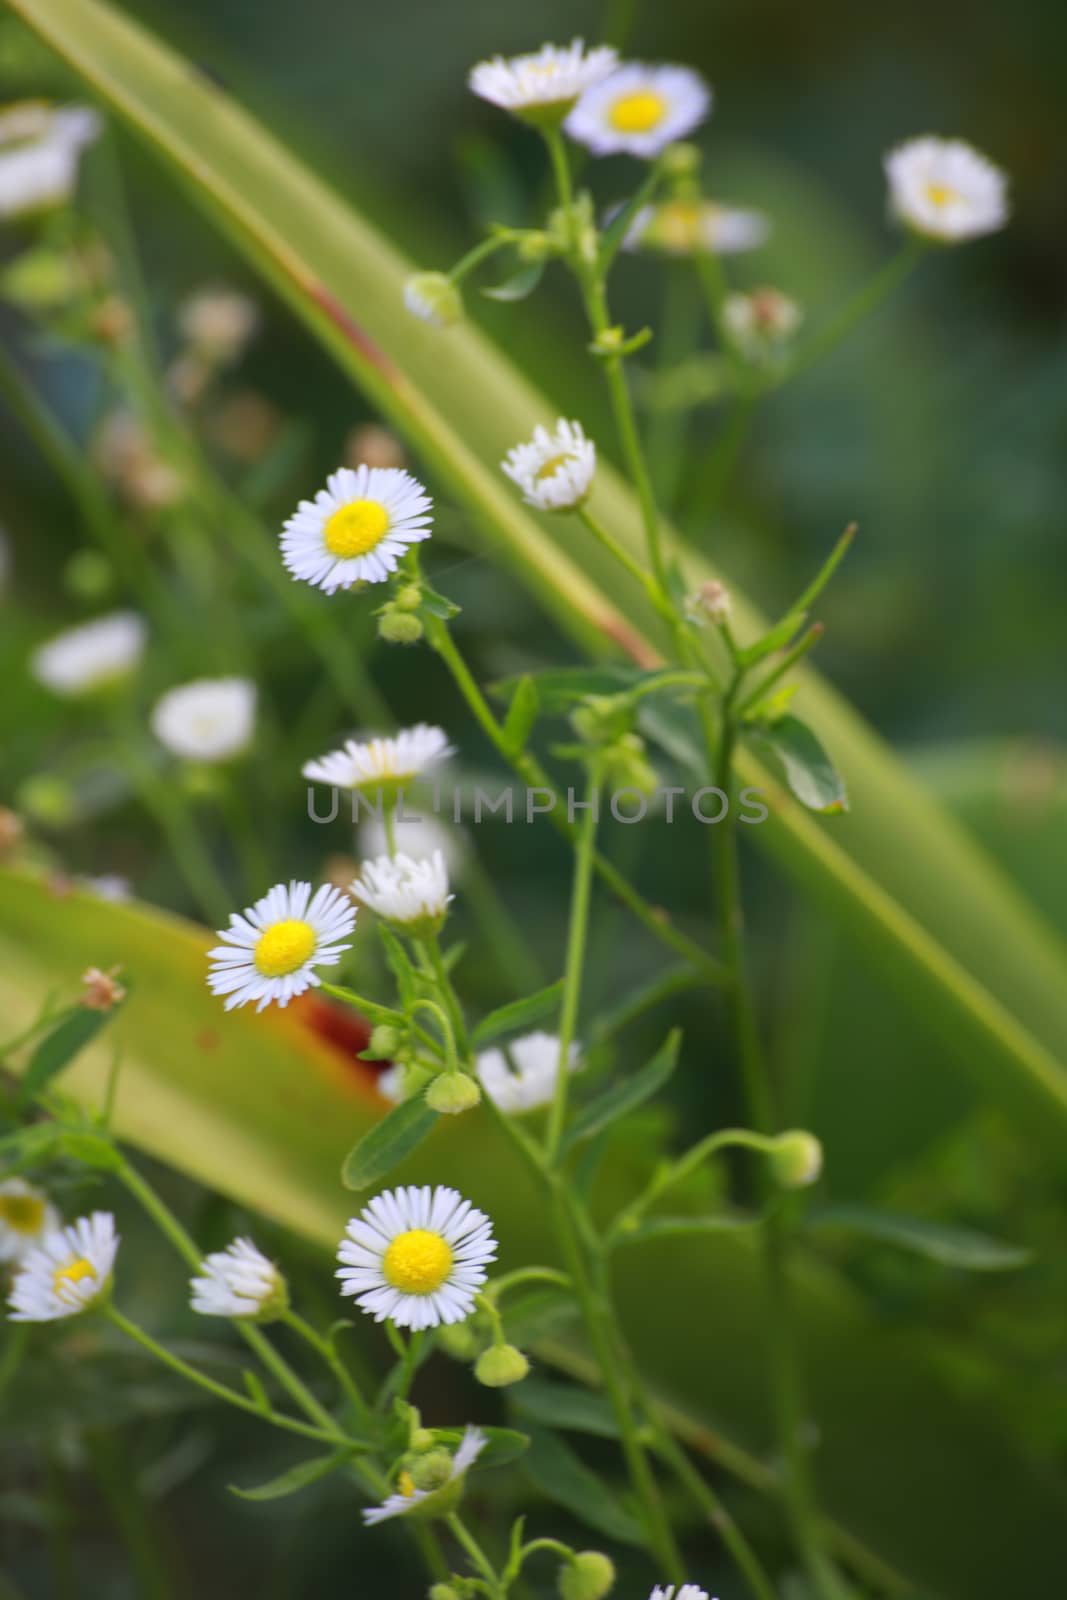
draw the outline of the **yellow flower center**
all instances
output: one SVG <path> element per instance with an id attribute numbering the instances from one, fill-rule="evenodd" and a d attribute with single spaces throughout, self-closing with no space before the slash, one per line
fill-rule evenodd
<path id="1" fill-rule="evenodd" d="M 343 506 L 332 514 L 325 525 L 324 538 L 327 549 L 340 559 L 350 559 L 367 553 L 376 547 L 390 527 L 390 517 L 384 506 L 375 500 L 360 499 Z"/>
<path id="2" fill-rule="evenodd" d="M 300 920 L 288 919 L 268 927 L 259 938 L 254 951 L 254 964 L 264 977 L 277 978 L 294 972 L 308 960 L 315 949 L 316 935 L 309 924 Z"/>
<path id="3" fill-rule="evenodd" d="M 555 475 L 570 459 L 567 454 L 563 453 L 552 457 L 540 466 L 535 474 L 535 481 L 543 481 Z"/>
<path id="4" fill-rule="evenodd" d="M 685 251 L 693 249 L 697 243 L 701 216 L 701 207 L 694 201 L 673 201 L 660 205 L 647 230 L 647 236 L 651 242 L 672 250 Z"/>
<path id="5" fill-rule="evenodd" d="M 400 1493 L 406 1497 L 413 1497 L 416 1491 L 416 1487 L 413 1479 L 410 1473 L 406 1470 L 402 1470 L 398 1476 L 397 1484 Z"/>
<path id="6" fill-rule="evenodd" d="M 398 1235 L 390 1244 L 383 1259 L 383 1272 L 388 1282 L 395 1288 L 409 1294 L 430 1294 L 439 1288 L 448 1276 L 453 1264 L 453 1254 L 449 1245 L 439 1234 L 423 1229 L 413 1229 Z"/>
<path id="7" fill-rule="evenodd" d="M 87 1278 L 96 1279 L 97 1273 L 92 1264 L 86 1258 L 75 1258 L 53 1272 L 53 1291 L 62 1298 L 62 1288 L 68 1284 L 75 1285 Z"/>
<path id="8" fill-rule="evenodd" d="M 45 1208 L 43 1200 L 30 1195 L 0 1195 L 0 1219 L 16 1232 L 31 1236 L 39 1232 L 43 1223 Z"/>
<path id="9" fill-rule="evenodd" d="M 927 195 L 930 201 L 937 207 L 944 207 L 958 198 L 957 192 L 948 185 L 932 182 L 927 185 Z"/>
<path id="10" fill-rule="evenodd" d="M 667 109 L 666 101 L 659 95 L 649 90 L 638 90 L 617 99 L 609 112 L 609 120 L 614 128 L 621 133 L 644 133 L 652 130 L 662 121 Z"/>

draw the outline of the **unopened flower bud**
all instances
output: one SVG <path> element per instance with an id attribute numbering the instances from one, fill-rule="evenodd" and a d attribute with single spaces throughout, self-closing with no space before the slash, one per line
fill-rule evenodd
<path id="1" fill-rule="evenodd" d="M 426 1092 L 425 1100 L 429 1107 L 440 1114 L 452 1115 L 466 1112 L 478 1104 L 481 1098 L 481 1090 L 476 1080 L 465 1072 L 450 1070 L 439 1074 L 432 1080 Z"/>
<path id="2" fill-rule="evenodd" d="M 460 1600 L 459 1592 L 449 1583 L 439 1582 L 433 1584 L 428 1592 L 428 1600 Z"/>
<path id="3" fill-rule="evenodd" d="M 400 1032 L 393 1025 L 378 1025 L 372 1030 L 366 1052 L 379 1059 L 391 1059 L 399 1048 L 402 1041 Z"/>
<path id="4" fill-rule="evenodd" d="M 17 798 L 19 808 L 37 822 L 45 826 L 59 828 L 68 826 L 77 819 L 77 806 L 74 792 L 69 784 L 62 779 L 50 774 L 39 774 L 27 778 L 18 789 Z"/>
<path id="5" fill-rule="evenodd" d="M 722 312 L 724 325 L 736 344 L 750 356 L 768 355 L 795 333 L 802 320 L 801 308 L 791 298 L 771 287 L 763 287 L 746 294 L 735 293 L 726 297 Z"/>
<path id="6" fill-rule="evenodd" d="M 623 738 L 631 731 L 633 714 L 630 703 L 624 696 L 595 695 L 589 697 L 571 713 L 570 722 L 575 731 L 585 742 L 593 744 L 604 744 Z"/>
<path id="7" fill-rule="evenodd" d="M 686 613 L 690 620 L 702 625 L 708 622 L 720 627 L 729 622 L 732 614 L 732 598 L 730 593 L 719 580 L 709 580 L 694 594 L 687 597 L 685 603 Z"/>
<path id="8" fill-rule="evenodd" d="M 92 602 L 105 598 L 114 588 L 114 572 L 110 562 L 101 552 L 87 548 L 76 551 L 65 564 L 62 574 L 64 585 L 72 595 L 81 600 Z"/>
<path id="9" fill-rule="evenodd" d="M 560 1568 L 557 1583 L 560 1600 L 602 1600 L 610 1591 L 614 1585 L 616 1575 L 613 1562 L 605 1554 L 595 1551 L 578 1552 L 572 1560 Z"/>
<path id="10" fill-rule="evenodd" d="M 815 1136 L 805 1130 L 791 1130 L 778 1137 L 770 1157 L 773 1172 L 778 1183 L 784 1188 L 795 1189 L 808 1186 L 816 1182 L 821 1173 L 823 1165 L 823 1152 L 821 1143 Z"/>
<path id="11" fill-rule="evenodd" d="M 447 1483 L 452 1475 L 452 1457 L 448 1450 L 442 1447 L 438 1447 L 408 1460 L 407 1467 L 412 1483 L 416 1489 L 427 1492 L 435 1490 Z"/>
<path id="12" fill-rule="evenodd" d="M 126 990 L 116 979 L 117 968 L 107 972 L 91 966 L 82 975 L 83 992 L 78 1003 L 87 1010 L 105 1012 L 111 1010 L 125 998 Z"/>
<path id="13" fill-rule="evenodd" d="M 479 1356 L 474 1369 L 476 1379 L 485 1386 L 493 1388 L 502 1388 L 521 1381 L 529 1374 L 529 1363 L 524 1354 L 512 1344 L 492 1345 Z"/>
<path id="14" fill-rule="evenodd" d="M 464 311 L 462 297 L 459 290 L 448 276 L 439 272 L 420 272 L 409 278 L 404 286 L 404 303 L 410 313 L 434 327 L 444 329 L 453 326 L 463 319 Z"/>
<path id="15" fill-rule="evenodd" d="M 669 178 L 676 179 L 691 177 L 699 171 L 703 156 L 697 146 L 686 142 L 680 142 L 667 147 L 661 158 L 661 168 Z"/>
<path id="16" fill-rule="evenodd" d="M 401 610 L 391 604 L 386 606 L 378 618 L 378 636 L 385 642 L 407 645 L 416 643 L 423 637 L 424 627 L 418 616 L 409 611 Z"/>
<path id="17" fill-rule="evenodd" d="M 394 597 L 394 604 L 402 610 L 411 611 L 416 610 L 422 602 L 422 591 L 419 585 L 415 583 L 401 585 Z"/>
<path id="18" fill-rule="evenodd" d="M 630 733 L 615 741 L 605 752 L 605 778 L 608 784 L 618 790 L 627 789 L 635 790 L 644 795 L 653 795 L 659 786 L 658 774 L 647 758 L 645 742 L 638 734 Z"/>

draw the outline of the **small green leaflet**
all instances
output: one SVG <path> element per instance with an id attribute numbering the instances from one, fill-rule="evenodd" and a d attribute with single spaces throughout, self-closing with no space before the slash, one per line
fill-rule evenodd
<path id="1" fill-rule="evenodd" d="M 512 1002 L 489 1013 L 474 1030 L 471 1037 L 473 1046 L 479 1048 L 502 1036 L 524 1029 L 552 1014 L 558 1009 L 562 994 L 563 978 L 521 1000 Z"/>
<path id="2" fill-rule="evenodd" d="M 965 1227 L 881 1211 L 871 1208 L 844 1205 L 813 1212 L 804 1225 L 813 1232 L 840 1232 L 893 1245 L 945 1265 L 973 1271 L 1000 1271 L 1017 1269 L 1027 1264 L 1032 1255 L 1028 1250 Z"/>
<path id="3" fill-rule="evenodd" d="M 311 1459 L 293 1467 L 268 1482 L 254 1488 L 244 1489 L 234 1485 L 229 1486 L 230 1492 L 243 1499 L 253 1501 L 268 1501 L 286 1497 L 320 1480 L 344 1465 L 351 1453 L 347 1448 L 329 1455 Z"/>
<path id="4" fill-rule="evenodd" d="M 664 1043 L 648 1063 L 636 1073 L 614 1084 L 601 1095 L 580 1111 L 564 1138 L 564 1148 L 569 1149 L 579 1142 L 592 1136 L 624 1115 L 635 1109 L 664 1086 L 675 1069 L 681 1041 L 681 1031 L 676 1029 L 670 1033 Z"/>
<path id="5" fill-rule="evenodd" d="M 428 1107 L 421 1096 L 417 1096 L 395 1107 L 361 1139 L 346 1157 L 342 1167 L 342 1183 L 349 1189 L 360 1190 L 380 1181 L 423 1142 L 438 1121 L 437 1113 Z"/>
<path id="6" fill-rule="evenodd" d="M 540 282 L 545 266 L 545 258 L 523 263 L 513 275 L 497 286 L 485 287 L 481 290 L 482 294 L 492 299 L 507 302 L 519 301 L 530 295 Z"/>
<path id="7" fill-rule="evenodd" d="M 509 756 L 514 757 L 522 753 L 525 748 L 540 711 L 540 696 L 535 679 L 529 675 L 524 675 L 516 684 L 503 727 L 503 742 Z"/>
<path id="8" fill-rule="evenodd" d="M 804 807 L 824 815 L 840 814 L 848 810 L 847 794 L 843 781 L 814 732 L 795 716 L 788 715 L 773 724 L 756 726 L 747 731 L 746 736 L 758 751 L 768 756 L 783 778 L 790 792 Z"/>
<path id="9" fill-rule="evenodd" d="M 618 1438 L 618 1426 L 610 1404 L 604 1395 L 577 1385 L 530 1377 L 512 1390 L 513 1407 L 520 1415 L 548 1427 L 608 1438 Z"/>
<path id="10" fill-rule="evenodd" d="M 21 1081 L 18 1094 L 18 1105 L 26 1106 L 85 1049 L 115 1016 L 125 1001 L 121 1001 L 107 1010 L 95 1010 L 79 1005 L 67 1012 L 36 1046 Z"/>

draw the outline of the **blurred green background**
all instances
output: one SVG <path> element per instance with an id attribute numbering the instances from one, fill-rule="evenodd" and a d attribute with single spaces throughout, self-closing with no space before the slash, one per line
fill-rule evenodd
<path id="1" fill-rule="evenodd" d="M 813 324 L 894 247 L 885 221 L 881 155 L 894 141 L 925 131 L 966 136 L 1011 173 L 1015 217 L 1003 236 L 939 256 L 845 348 L 762 410 L 713 526 L 705 518 L 708 450 L 722 419 L 714 406 L 653 419 L 656 467 L 681 526 L 772 612 L 791 599 L 848 520 L 861 524 L 855 551 L 822 603 L 821 668 L 962 814 L 1062 931 L 1067 931 L 1067 778 L 1063 759 L 1065 343 L 1067 240 L 1062 223 L 1064 7 L 1047 0 L 1012 5 L 688 4 L 339 4 L 334 0 L 174 0 L 127 7 L 224 84 L 426 266 L 448 266 L 487 219 L 533 221 L 546 191 L 538 141 L 464 90 L 473 60 L 572 36 L 625 35 L 628 54 L 692 63 L 715 85 L 717 108 L 700 136 L 710 193 L 772 215 L 770 243 L 730 264 L 738 285 L 773 284 L 796 296 Z M 842 1264 L 888 1321 L 967 1335 L 969 1360 L 951 1379 L 997 1412 L 1035 1460 L 1061 1471 L 1067 1451 L 1062 1173 L 1034 1172 L 1026 1146 L 824 924 L 754 857 L 748 864 L 761 991 L 792 1114 L 826 1139 L 829 1196 L 970 1223 L 1034 1249 L 1038 1264 L 1012 1277 L 963 1276 L 880 1248 L 835 1247 Z M 0 437 L 0 518 L 11 547 L 0 612 L 0 802 L 10 804 L 41 771 L 72 777 L 79 796 L 74 825 L 41 830 L 66 870 L 125 874 L 144 898 L 192 910 L 155 831 L 96 747 L 99 732 L 51 701 L 21 670 L 29 646 L 87 609 L 62 576 L 85 538 L 66 493 L 6 416 Z M 155 334 L 166 356 L 176 350 L 175 304 L 206 281 L 234 283 L 262 300 L 264 326 L 217 399 L 253 391 L 274 409 L 278 430 L 268 472 L 218 454 L 223 472 L 272 527 L 341 460 L 350 431 L 370 416 L 304 332 L 265 294 L 149 156 L 121 133 L 117 145 Z M 168 1528 L 193 1527 L 180 1594 L 232 1595 L 236 1582 L 266 1597 L 421 1592 L 399 1542 L 358 1540 L 336 1486 L 286 1504 L 277 1515 L 224 1503 L 220 1491 L 261 1449 L 255 1432 L 206 1417 L 172 1459 L 118 1436 L 165 1492 Z M 326 855 L 352 851 L 340 822 L 328 840 L 304 819 L 298 763 L 355 726 L 269 598 L 240 572 L 232 580 L 276 725 L 256 773 L 256 822 L 278 876 L 321 873 Z M 433 569 L 464 608 L 463 635 L 484 680 L 571 654 L 510 578 L 467 549 L 464 526 L 443 507 Z M 522 307 L 495 306 L 471 294 L 472 311 L 559 404 L 600 441 L 611 433 L 570 287 L 557 272 Z M 547 831 L 482 828 L 476 841 L 486 867 L 549 973 L 558 947 L 567 860 Z M 429 656 L 376 647 L 366 618 L 358 642 L 394 719 L 442 721 L 474 774 L 492 762 Z M 5 305 L 0 332 L 71 431 L 83 437 L 108 400 L 85 353 L 36 335 Z M 632 864 L 647 892 L 702 930 L 702 894 L 691 862 L 704 837 L 696 828 L 612 830 L 610 848 Z M 679 1113 L 709 1123 L 739 1114 L 719 1019 L 695 999 L 680 1006 L 688 1041 L 715 1069 L 678 1087 Z M 595 1010 L 642 978 L 650 951 L 608 907 L 596 925 L 588 999 Z M 182 650 L 150 654 L 141 690 L 144 706 L 175 680 L 239 666 L 235 641 L 197 625 Z M 0 30 L 0 98 L 70 93 L 69 80 L 12 23 Z M 662 319 L 663 271 L 631 258 L 618 270 L 617 311 L 630 327 Z M 99 152 L 88 159 L 82 200 L 106 231 L 118 229 L 110 167 Z M 92 1552 L 93 1596 L 137 1593 L 108 1534 Z M 47 1568 L 15 1516 L 10 1542 L 27 1595 L 49 1595 Z M 604 204 L 625 196 L 633 169 L 609 160 L 591 176 Z M 500 976 L 488 964 L 467 980 L 475 1003 L 499 999 Z M 709 1547 L 707 1570 L 725 1600 L 736 1592 Z M 215 848 L 235 883 L 241 871 L 222 836 Z"/>

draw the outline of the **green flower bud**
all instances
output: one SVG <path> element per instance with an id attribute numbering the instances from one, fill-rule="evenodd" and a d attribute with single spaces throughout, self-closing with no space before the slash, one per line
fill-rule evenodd
<path id="1" fill-rule="evenodd" d="M 616 741 L 605 753 L 605 776 L 609 785 L 618 789 L 633 789 L 642 794 L 651 795 L 655 793 L 659 782 L 657 773 L 647 759 L 645 742 L 638 735 L 630 733 Z"/>
<path id="2" fill-rule="evenodd" d="M 460 1114 L 473 1108 L 481 1100 L 481 1091 L 477 1081 L 468 1074 L 460 1071 L 445 1071 L 434 1078 L 427 1089 L 425 1099 L 428 1106 L 440 1114 Z"/>
<path id="3" fill-rule="evenodd" d="M 469 1322 L 445 1325 L 437 1329 L 437 1343 L 446 1354 L 459 1361 L 469 1361 L 474 1359 L 477 1353 L 479 1344 L 478 1336 Z"/>
<path id="4" fill-rule="evenodd" d="M 436 1436 L 433 1430 L 417 1426 L 411 1431 L 410 1444 L 411 1450 L 418 1453 L 423 1453 L 436 1447 Z"/>
<path id="5" fill-rule="evenodd" d="M 616 1575 L 614 1565 L 607 1555 L 596 1551 L 584 1551 L 576 1554 L 570 1562 L 560 1568 L 557 1583 L 558 1590 L 561 1600 L 602 1600 L 610 1591 L 614 1585 Z"/>
<path id="6" fill-rule="evenodd" d="M 440 1582 L 432 1585 L 428 1593 L 428 1600 L 460 1600 L 459 1592 L 449 1583 Z"/>
<path id="7" fill-rule="evenodd" d="M 449 1481 L 452 1473 L 452 1457 L 448 1450 L 440 1446 L 426 1453 L 413 1457 L 408 1461 L 407 1469 L 414 1487 L 419 1490 L 429 1492 L 440 1488 Z"/>
<path id="8" fill-rule="evenodd" d="M 394 597 L 394 603 L 402 610 L 409 611 L 416 610 L 422 602 L 422 592 L 420 586 L 414 583 L 409 583 L 401 586 L 397 591 Z"/>
<path id="9" fill-rule="evenodd" d="M 372 1030 L 366 1052 L 379 1059 L 391 1059 L 401 1046 L 402 1036 L 399 1030 L 390 1025 L 378 1025 Z"/>
<path id="10" fill-rule="evenodd" d="M 666 175 L 675 179 L 693 176 L 699 171 L 702 160 L 701 152 L 697 146 L 683 141 L 669 147 L 663 154 L 661 161 L 662 168 Z"/>
<path id="11" fill-rule="evenodd" d="M 589 697 L 571 713 L 570 722 L 576 733 L 586 742 L 594 744 L 605 744 L 624 737 L 631 730 L 633 714 L 631 703 L 623 696 L 594 695 Z"/>
<path id="12" fill-rule="evenodd" d="M 823 1165 L 823 1151 L 820 1141 L 811 1133 L 801 1130 L 791 1130 L 778 1137 L 770 1157 L 773 1172 L 777 1182 L 785 1189 L 795 1189 L 808 1186 L 818 1181 Z"/>
<path id="13" fill-rule="evenodd" d="M 421 320 L 439 329 L 451 327 L 463 319 L 464 311 L 462 297 L 459 290 L 448 276 L 439 272 L 421 272 L 410 277 L 404 287 L 404 301 L 408 311 Z"/>
<path id="14" fill-rule="evenodd" d="M 424 629 L 419 617 L 407 611 L 397 609 L 393 606 L 387 606 L 378 617 L 378 635 L 383 641 L 396 644 L 410 645 L 416 643 L 423 637 Z"/>
<path id="15" fill-rule="evenodd" d="M 8 266 L 0 278 L 0 293 L 8 300 L 27 312 L 56 310 L 69 303 L 80 290 L 80 278 L 74 258 L 43 247 L 25 251 Z"/>
<path id="16" fill-rule="evenodd" d="M 114 584 L 114 572 L 108 559 L 98 551 L 87 549 L 76 551 L 66 563 L 63 570 L 63 581 L 68 591 L 76 598 L 86 601 L 97 601 L 110 593 Z"/>
<path id="17" fill-rule="evenodd" d="M 59 777 L 48 774 L 39 774 L 26 779 L 19 787 L 16 797 L 17 808 L 34 821 L 45 826 L 59 828 L 68 826 L 77 820 L 77 805 L 74 791 L 68 783 Z"/>
<path id="18" fill-rule="evenodd" d="M 490 1346 L 479 1357 L 474 1367 L 475 1376 L 480 1383 L 491 1388 L 505 1387 L 522 1381 L 529 1373 L 529 1363 L 524 1354 L 513 1345 Z"/>

